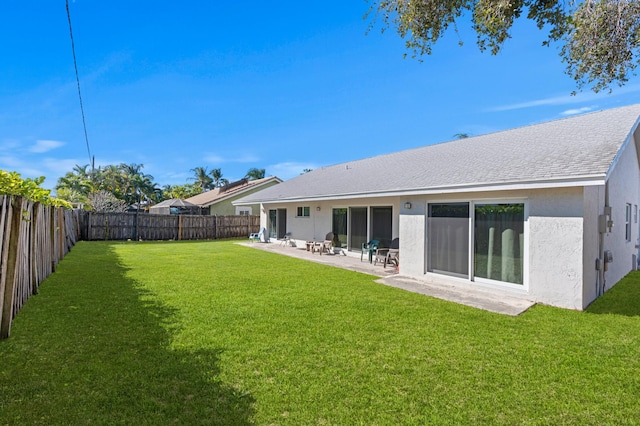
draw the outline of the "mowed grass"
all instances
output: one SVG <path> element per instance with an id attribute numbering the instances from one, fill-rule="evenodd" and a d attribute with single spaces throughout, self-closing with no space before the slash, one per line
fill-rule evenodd
<path id="1" fill-rule="evenodd" d="M 169 424 L 290 425 L 535 424 L 615 425 L 640 423 L 640 275 L 633 273 L 583 313 L 537 305 L 519 317 L 503 316 L 376 284 L 373 277 L 244 247 L 230 241 L 138 243 L 80 242 L 15 319 L 10 339 L 0 342 L 0 424 L 101 424 L 156 425 Z"/>

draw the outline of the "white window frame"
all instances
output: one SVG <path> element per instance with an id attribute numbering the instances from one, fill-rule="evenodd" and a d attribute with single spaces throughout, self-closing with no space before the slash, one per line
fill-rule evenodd
<path id="1" fill-rule="evenodd" d="M 625 215 L 625 241 L 630 242 L 631 240 L 631 226 L 632 205 L 629 203 L 626 204 Z"/>
<path id="2" fill-rule="evenodd" d="M 479 284 L 479 285 L 492 288 L 508 288 L 517 292 L 527 293 L 530 289 L 529 276 L 529 244 L 530 240 L 529 229 L 529 199 L 525 197 L 515 197 L 495 198 L 460 198 L 444 199 L 436 198 L 426 200 L 427 211 L 430 203 L 436 204 L 465 202 L 469 203 L 469 268 L 468 276 L 462 278 L 458 278 L 452 275 L 442 275 L 453 280 L 459 279 Z M 475 263 L 474 250 L 474 236 L 475 222 L 474 213 L 476 204 L 524 204 L 524 223 L 523 272 L 523 284 L 518 284 L 495 280 L 491 280 L 475 276 L 473 268 Z M 428 256 L 425 251 L 425 273 L 430 274 L 441 275 L 435 272 L 427 272 L 428 266 Z M 425 214 L 425 229 L 427 233 L 427 239 L 429 238 L 428 219 L 428 214 Z"/>
<path id="3" fill-rule="evenodd" d="M 296 217 L 301 218 L 306 218 L 310 217 L 310 206 L 299 206 L 297 207 L 296 208 Z"/>
<path id="4" fill-rule="evenodd" d="M 252 215 L 252 207 L 248 206 L 236 206 L 236 215 Z"/>

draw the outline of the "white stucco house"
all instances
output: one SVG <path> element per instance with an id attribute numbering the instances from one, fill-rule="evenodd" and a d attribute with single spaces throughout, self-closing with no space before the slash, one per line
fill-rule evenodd
<path id="1" fill-rule="evenodd" d="M 456 140 L 320 168 L 238 200 L 234 204 L 261 204 L 261 225 L 267 229 L 271 237 L 281 237 L 288 231 L 296 241 L 322 240 L 327 232 L 334 232 L 349 253 L 360 255 L 362 243 L 373 239 L 388 240 L 400 237 L 400 274 L 419 279 L 441 278 L 454 285 L 488 287 L 508 295 L 520 295 L 536 302 L 564 308 L 582 310 L 637 266 L 639 237 L 638 208 L 640 201 L 640 104 L 637 104 L 465 139 Z"/>

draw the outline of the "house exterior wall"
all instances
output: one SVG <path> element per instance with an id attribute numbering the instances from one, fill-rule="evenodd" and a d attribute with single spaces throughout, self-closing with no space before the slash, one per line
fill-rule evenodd
<path id="1" fill-rule="evenodd" d="M 242 191 L 233 196 L 220 201 L 209 206 L 209 215 L 236 215 L 236 206 L 232 205 L 233 201 L 235 201 L 253 193 L 257 192 L 279 183 L 278 181 L 273 181 L 246 191 Z M 251 215 L 258 215 L 260 211 L 260 203 L 256 204 L 252 204 L 247 206 L 240 206 L 243 207 L 251 207 Z"/>
<path id="2" fill-rule="evenodd" d="M 591 302 L 597 298 L 598 292 L 598 287 L 599 273 L 596 267 L 596 262 L 600 257 L 600 246 L 601 244 L 598 223 L 598 216 L 603 213 L 605 197 L 605 185 L 584 187 L 583 206 L 583 277 L 582 300 L 582 309 L 586 308 Z"/>
<path id="3" fill-rule="evenodd" d="M 583 309 L 584 250 L 583 245 L 583 187 L 567 188 L 493 192 L 465 193 L 406 198 L 401 200 L 400 234 L 401 273 L 421 280 L 433 274 L 427 272 L 427 241 L 428 237 L 427 220 L 427 204 L 433 202 L 482 201 L 525 201 L 525 223 L 524 282 L 522 286 L 509 285 L 502 287 L 505 292 L 515 294 L 524 294 L 528 297 L 545 304 L 573 309 Z M 411 210 L 403 209 L 406 202 L 411 202 Z M 474 285 L 496 287 L 483 283 L 475 283 Z M 598 251 L 592 248 L 591 256 Z M 460 279 L 450 279 L 454 283 Z"/>
<path id="4" fill-rule="evenodd" d="M 581 187 L 532 191 L 529 195 L 529 237 L 528 241 L 529 251 L 529 296 L 537 302 L 572 309 L 582 309 L 584 261 L 583 242 L 583 192 Z"/>
<path id="5" fill-rule="evenodd" d="M 400 226 L 399 232 L 400 254 L 401 263 L 400 270 L 402 274 L 418 278 L 423 277 L 426 271 L 425 253 L 426 251 L 426 218 L 427 214 L 426 209 L 426 201 L 422 198 L 415 197 L 402 200 L 399 222 Z M 411 204 L 411 209 L 406 209 L 404 206 L 407 202 Z"/>
<path id="6" fill-rule="evenodd" d="M 640 143 L 640 130 L 636 130 L 634 138 L 620 151 L 618 160 L 610 174 L 608 182 L 608 199 L 614 225 L 610 233 L 606 234 L 604 240 L 604 248 L 611 251 L 613 255 L 613 262 L 607 265 L 607 270 L 605 274 L 605 290 L 609 289 L 635 267 L 632 260 L 638 252 L 639 227 L 637 210 L 640 203 L 640 172 L 638 164 L 638 143 Z M 631 204 L 631 234 L 630 241 L 627 241 L 625 236 L 626 204 Z"/>
<path id="7" fill-rule="evenodd" d="M 311 240 L 320 241 L 324 240 L 327 233 L 332 232 L 332 215 L 335 208 L 389 206 L 393 207 L 392 236 L 399 236 L 399 197 L 380 197 L 376 198 L 347 199 L 343 200 L 283 203 L 266 203 L 261 206 L 264 211 L 260 210 L 261 220 L 261 227 L 268 228 L 268 211 L 272 209 L 286 209 L 287 213 L 286 218 L 286 232 L 292 233 L 292 238 L 299 245 Z M 309 207 L 309 217 L 296 217 L 297 207 Z"/>
<path id="8" fill-rule="evenodd" d="M 225 200 L 218 203 L 214 204 L 209 207 L 209 215 L 215 215 L 219 216 L 228 215 L 236 215 L 236 207 L 231 204 L 234 199 L 228 199 L 230 200 Z M 251 215 L 256 215 L 259 210 L 260 204 L 253 204 L 246 206 L 241 206 L 242 208 L 251 207 Z M 241 197 L 233 197 L 236 199 Z"/>
<path id="9" fill-rule="evenodd" d="M 601 258 L 601 249 L 612 250 L 614 258 L 605 275 L 607 290 L 634 268 L 640 237 L 640 176 L 638 143 L 640 139 L 637 131 L 635 139 L 625 146 L 610 174 L 607 185 L 579 186 L 574 187 L 462 193 L 398 197 L 358 198 L 326 201 L 265 204 L 260 211 L 262 226 L 268 227 L 268 209 L 287 208 L 287 230 L 300 245 L 309 240 L 322 240 L 332 229 L 332 208 L 352 207 L 393 206 L 393 235 L 400 238 L 401 274 L 423 280 L 431 274 L 427 272 L 428 222 L 428 203 L 467 201 L 525 202 L 525 239 L 523 285 L 497 285 L 507 293 L 518 294 L 540 303 L 571 309 L 584 310 L 599 294 L 598 285 L 599 273 L 596 269 L 596 259 Z M 599 216 L 604 213 L 606 198 L 612 207 L 612 218 L 615 224 L 611 232 L 601 235 L 599 231 Z M 627 241 L 625 233 L 626 204 L 631 204 L 631 240 Z M 296 217 L 297 207 L 309 207 L 310 217 Z M 471 285 L 496 287 L 496 284 L 475 283 Z"/>

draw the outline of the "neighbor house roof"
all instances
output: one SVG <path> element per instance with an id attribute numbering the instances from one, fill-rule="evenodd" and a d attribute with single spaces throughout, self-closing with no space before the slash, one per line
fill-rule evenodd
<path id="1" fill-rule="evenodd" d="M 274 182 L 279 183 L 283 181 L 277 177 L 274 176 L 265 178 L 253 180 L 247 180 L 245 179 L 202 193 L 186 199 L 191 203 L 201 207 L 208 207 L 231 197 L 239 195 L 248 191 L 257 189 L 267 184 Z"/>
<path id="2" fill-rule="evenodd" d="M 172 199 L 165 200 L 151 207 L 151 208 L 172 207 L 181 207 L 185 208 L 190 207 L 196 207 L 195 205 L 185 200 L 181 199 L 174 198 Z"/>
<path id="3" fill-rule="evenodd" d="M 560 186 L 603 184 L 623 145 L 637 127 L 640 114 L 640 104 L 629 106 L 581 115 L 544 123 L 397 152 L 316 169 L 275 186 L 244 197 L 233 204 L 247 204 L 259 202 L 295 201 L 378 196 L 383 195 L 419 194 Z"/>

